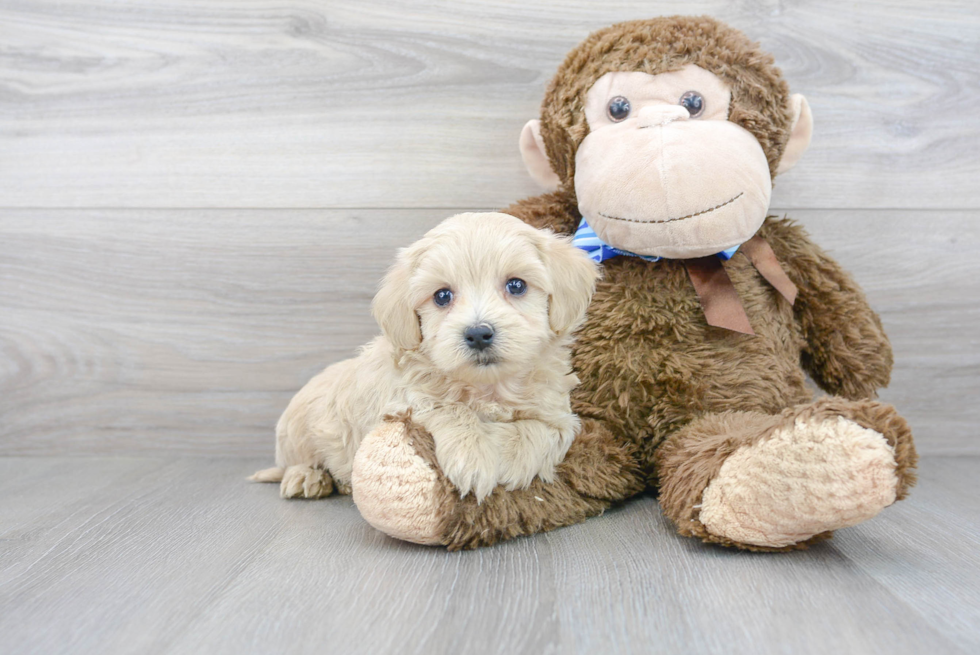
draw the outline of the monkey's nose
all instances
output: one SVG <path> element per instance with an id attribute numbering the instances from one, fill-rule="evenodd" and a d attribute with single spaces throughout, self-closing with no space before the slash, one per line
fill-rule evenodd
<path id="1" fill-rule="evenodd" d="M 687 120 L 690 116 L 688 110 L 684 107 L 680 105 L 660 104 L 644 107 L 640 111 L 638 117 L 638 127 L 642 128 L 666 125 L 671 122 L 677 120 Z"/>
<path id="2" fill-rule="evenodd" d="M 491 346 L 493 341 L 494 333 L 493 327 L 485 323 L 468 327 L 464 331 L 464 337 L 467 347 L 481 351 Z"/>

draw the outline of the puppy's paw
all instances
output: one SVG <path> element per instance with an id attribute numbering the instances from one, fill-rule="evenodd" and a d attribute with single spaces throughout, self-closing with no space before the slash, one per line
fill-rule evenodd
<path id="1" fill-rule="evenodd" d="M 456 448 L 450 453 L 438 459 L 439 463 L 450 482 L 456 486 L 462 498 L 472 493 L 479 503 L 490 494 L 497 485 L 497 458 L 495 454 L 486 452 L 482 449 L 477 448 Z"/>
<path id="2" fill-rule="evenodd" d="M 512 428 L 502 450 L 499 472 L 499 482 L 509 491 L 527 488 L 537 475 L 547 482 L 553 479 L 555 461 L 550 462 L 549 453 L 558 441 L 558 432 L 539 421 L 523 420 L 505 427 Z"/>
<path id="3" fill-rule="evenodd" d="M 554 466 L 543 467 L 541 462 L 527 459 L 518 459 L 510 461 L 502 461 L 499 476 L 499 483 L 508 491 L 513 491 L 517 489 L 526 489 L 539 474 L 544 481 L 554 476 Z"/>
<path id="4" fill-rule="evenodd" d="M 304 465 L 294 465 L 286 468 L 283 473 L 280 488 L 280 494 L 282 498 L 297 498 L 314 499 L 329 496 L 334 492 L 334 486 L 332 476 L 325 470 Z"/>
<path id="5" fill-rule="evenodd" d="M 477 413 L 481 420 L 494 423 L 501 422 L 512 421 L 514 417 L 514 413 L 512 409 L 498 403 L 487 403 L 482 405 Z"/>
<path id="6" fill-rule="evenodd" d="M 499 438 L 493 435 L 497 430 L 487 428 L 484 433 L 456 433 L 446 434 L 434 433 L 437 462 L 448 479 L 458 490 L 461 498 L 473 493 L 478 503 L 488 496 L 498 484 L 500 458 L 499 453 Z M 505 424 L 491 424 L 494 428 Z"/>
<path id="7" fill-rule="evenodd" d="M 513 429 L 505 442 L 502 454 L 499 472 L 499 482 L 509 491 L 527 488 L 536 477 L 547 483 L 554 482 L 555 468 L 565 456 L 580 426 L 579 419 L 570 413 L 567 418 L 553 423 L 547 423 L 537 420 L 522 420 L 506 426 Z"/>

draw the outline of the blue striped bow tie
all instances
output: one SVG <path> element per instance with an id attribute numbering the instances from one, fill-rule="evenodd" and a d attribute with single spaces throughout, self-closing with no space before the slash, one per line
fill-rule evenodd
<path id="1" fill-rule="evenodd" d="M 663 257 L 655 256 L 646 256 L 615 248 L 602 241 L 583 217 L 572 240 L 574 246 L 585 251 L 593 261 L 600 263 L 608 259 L 621 255 L 637 257 L 650 262 L 660 261 Z M 723 260 L 729 260 L 739 248 L 739 245 L 717 253 L 718 257 Z"/>

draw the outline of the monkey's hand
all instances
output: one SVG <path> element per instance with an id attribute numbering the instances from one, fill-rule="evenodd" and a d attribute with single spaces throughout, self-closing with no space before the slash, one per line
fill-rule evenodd
<path id="1" fill-rule="evenodd" d="M 801 326 L 806 343 L 802 357 L 802 365 L 818 385 L 829 393 L 851 399 L 876 398 L 878 389 L 888 385 L 893 362 L 892 349 L 878 316 L 870 307 L 863 293 L 851 276 L 809 239 L 804 230 L 790 221 L 769 217 L 758 234 L 767 241 L 798 290 L 794 313 Z"/>

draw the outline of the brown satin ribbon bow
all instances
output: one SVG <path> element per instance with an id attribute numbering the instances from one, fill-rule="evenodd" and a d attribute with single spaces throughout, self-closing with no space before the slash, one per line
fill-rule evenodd
<path id="1" fill-rule="evenodd" d="M 753 335 L 753 331 L 740 298 L 719 257 L 707 256 L 699 258 L 683 260 L 691 280 L 702 305 L 708 324 L 741 333 Z M 797 294 L 797 288 L 783 270 L 770 245 L 761 236 L 755 236 L 740 246 L 739 250 L 747 256 L 758 271 L 790 304 L 794 304 Z"/>

